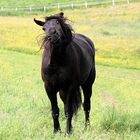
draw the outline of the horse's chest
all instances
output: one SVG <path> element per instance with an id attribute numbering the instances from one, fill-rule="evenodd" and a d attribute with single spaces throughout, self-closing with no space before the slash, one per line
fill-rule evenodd
<path id="1" fill-rule="evenodd" d="M 59 67 L 54 67 L 48 66 L 43 72 L 44 80 L 49 86 L 53 87 L 57 87 L 61 88 L 65 83 L 67 78 L 66 73 L 64 69 Z"/>

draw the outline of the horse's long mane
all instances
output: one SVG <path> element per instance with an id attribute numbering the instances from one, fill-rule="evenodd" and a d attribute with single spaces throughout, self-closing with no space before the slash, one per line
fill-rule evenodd
<path id="1" fill-rule="evenodd" d="M 63 40 L 63 44 L 69 44 L 67 43 L 71 42 L 72 38 L 72 34 L 73 30 L 70 24 L 67 23 L 67 21 L 69 21 L 67 18 L 58 16 L 59 15 L 51 15 L 53 16 L 45 17 L 45 22 L 47 22 L 49 20 L 53 19 L 57 19 L 59 22 L 65 35 L 65 40 Z M 48 41 L 48 39 L 45 35 L 42 40 L 42 43 L 41 48 L 49 48 L 53 45 Z"/>

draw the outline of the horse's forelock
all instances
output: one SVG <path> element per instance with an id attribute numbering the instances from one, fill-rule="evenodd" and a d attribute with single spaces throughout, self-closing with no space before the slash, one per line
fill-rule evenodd
<path id="1" fill-rule="evenodd" d="M 53 16 L 45 17 L 45 21 L 47 22 L 49 20 L 53 19 L 57 19 L 61 25 L 63 30 L 64 30 L 65 33 L 65 30 L 71 31 L 72 33 L 73 30 L 70 24 L 66 23 L 68 20 L 67 18 L 54 15 Z"/>
<path id="2" fill-rule="evenodd" d="M 62 18 L 58 16 L 52 15 L 54 16 L 45 17 L 45 18 L 46 23 L 47 21 L 52 19 L 56 19 L 60 21 L 65 19 L 66 18 Z"/>

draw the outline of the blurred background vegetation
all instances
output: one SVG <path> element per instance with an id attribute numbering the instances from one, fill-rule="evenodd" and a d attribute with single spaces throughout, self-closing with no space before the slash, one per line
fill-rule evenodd
<path id="1" fill-rule="evenodd" d="M 27 140 L 34 139 L 54 139 L 91 140 L 95 139 L 112 140 L 118 139 L 125 140 L 129 139 L 139 140 L 140 136 L 140 87 L 140 34 L 140 2 L 132 1 L 128 5 L 125 0 L 125 3 L 119 3 L 114 6 L 111 5 L 113 4 L 92 6 L 87 8 L 84 7 L 63 9 L 54 9 L 43 12 L 44 11 L 5 11 L 0 8 L 0 90 L 0 139 L 4 140 L 27 139 Z M 81 108 L 74 120 L 73 119 L 74 133 L 69 137 L 65 137 L 65 118 L 63 110 L 63 105 L 59 98 L 60 114 L 60 120 L 62 127 L 62 134 L 53 135 L 52 128 L 53 128 L 49 101 L 45 93 L 42 81 L 40 77 L 40 70 L 42 49 L 40 52 L 41 39 L 44 35 L 42 29 L 34 24 L 33 19 L 34 17 L 44 21 L 44 16 L 48 16 L 52 14 L 63 11 L 70 21 L 69 22 L 73 27 L 75 32 L 81 33 L 86 35 L 92 39 L 96 48 L 96 57 L 97 77 L 93 89 L 91 119 L 91 127 L 84 131 L 84 114 Z M 47 5 L 48 3 L 65 2 L 69 2 L 64 0 L 56 1 L 48 1 L 42 0 L 38 1 L 28 0 L 21 1 L 13 0 L 6 1 L 0 0 L 0 7 L 26 7 L 35 6 L 37 7 Z M 77 0 L 76 2 L 82 2 Z"/>

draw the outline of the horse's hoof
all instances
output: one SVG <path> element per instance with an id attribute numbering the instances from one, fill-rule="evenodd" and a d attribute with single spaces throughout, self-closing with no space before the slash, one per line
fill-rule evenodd
<path id="1" fill-rule="evenodd" d="M 90 122 L 88 120 L 85 124 L 85 128 L 86 130 L 89 126 L 90 128 Z"/>
<path id="2" fill-rule="evenodd" d="M 56 134 L 57 133 L 61 133 L 61 129 L 54 129 L 53 133 Z"/>

